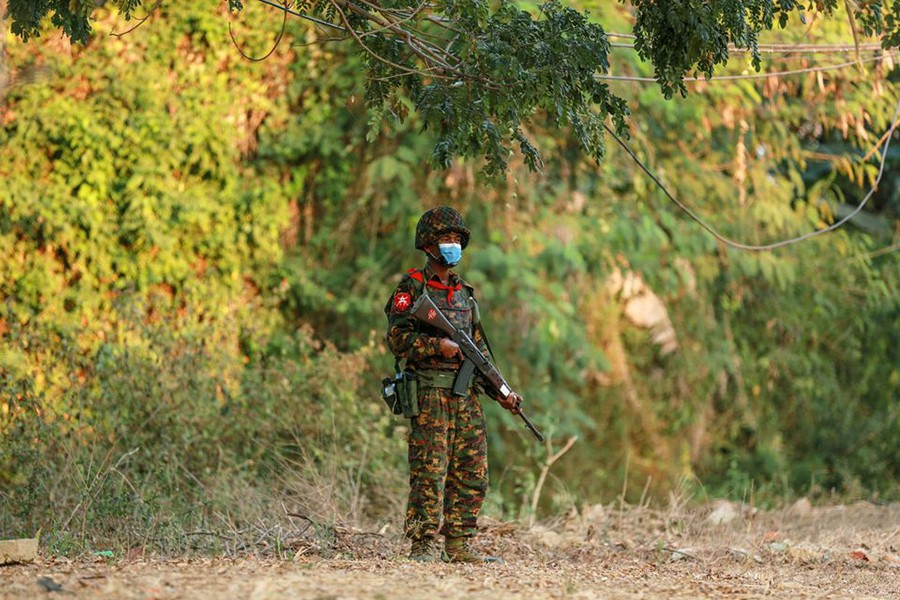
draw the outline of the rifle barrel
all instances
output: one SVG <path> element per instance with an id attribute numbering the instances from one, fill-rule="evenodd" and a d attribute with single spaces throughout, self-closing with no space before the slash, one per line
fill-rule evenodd
<path id="1" fill-rule="evenodd" d="M 521 417 L 525 424 L 539 442 L 543 442 L 545 438 L 524 413 L 520 407 L 518 410 L 518 415 Z"/>

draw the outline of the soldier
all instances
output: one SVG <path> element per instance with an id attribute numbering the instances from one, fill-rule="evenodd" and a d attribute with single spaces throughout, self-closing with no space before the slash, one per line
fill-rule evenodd
<path id="1" fill-rule="evenodd" d="M 409 270 L 384 308 L 388 318 L 387 345 L 398 360 L 407 359 L 406 369 L 415 370 L 417 378 L 419 414 L 412 418 L 408 442 L 410 486 L 404 533 L 413 541 L 409 559 L 424 562 L 435 562 L 437 552 L 436 537 L 439 533 L 445 537 L 443 560 L 447 562 L 495 562 L 500 559 L 480 556 L 467 543 L 476 532 L 476 523 L 488 486 L 486 422 L 476 389 L 472 386 L 465 397 L 455 396 L 450 392 L 463 359 L 459 346 L 438 330 L 419 322 L 408 313 L 420 294 L 426 293 L 454 325 L 469 332 L 481 351 L 487 355 L 488 347 L 478 320 L 473 288 L 450 269 L 458 263 L 469 241 L 470 233 L 459 213 L 448 206 L 428 210 L 417 223 L 415 246 L 426 254 L 426 264 L 423 270 Z M 504 399 L 495 390 L 485 389 L 506 409 L 516 414 L 522 398 L 514 392 Z"/>

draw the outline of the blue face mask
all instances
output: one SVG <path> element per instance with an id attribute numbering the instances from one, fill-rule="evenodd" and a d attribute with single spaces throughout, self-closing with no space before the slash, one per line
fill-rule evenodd
<path id="1" fill-rule="evenodd" d="M 454 266 L 460 262 L 462 255 L 462 246 L 458 243 L 439 243 L 439 250 L 441 259 L 444 264 L 451 267 Z"/>

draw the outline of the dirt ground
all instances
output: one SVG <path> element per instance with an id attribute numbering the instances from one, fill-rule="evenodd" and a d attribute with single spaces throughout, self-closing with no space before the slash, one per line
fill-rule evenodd
<path id="1" fill-rule="evenodd" d="M 583 598 L 638 599 L 667 598 L 900 598 L 900 504 L 876 505 L 868 503 L 815 509 L 803 501 L 784 511 L 762 513 L 741 505 L 720 501 L 702 509 L 657 511 L 642 507 L 618 510 L 597 505 L 545 524 L 529 528 L 486 520 L 477 544 L 480 550 L 504 556 L 505 565 L 414 564 L 402 558 L 407 548 L 399 536 L 345 528 L 333 532 L 327 544 L 320 538 L 296 537 L 277 559 L 273 553 L 232 557 L 183 559 L 147 557 L 134 550 L 124 557 L 96 557 L 79 560 L 44 558 L 31 564 L 0 567 L 0 599 L 48 597 L 138 599 L 298 598 L 322 600 L 438 598 L 442 599 Z"/>

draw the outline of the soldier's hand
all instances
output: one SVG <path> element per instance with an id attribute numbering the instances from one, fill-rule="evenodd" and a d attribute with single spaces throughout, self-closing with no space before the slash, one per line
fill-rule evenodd
<path id="1" fill-rule="evenodd" d="M 446 358 L 451 359 L 458 356 L 460 359 L 464 358 L 461 350 L 458 344 L 448 338 L 442 338 L 440 345 L 440 354 Z"/>
<path id="2" fill-rule="evenodd" d="M 499 402 L 504 409 L 508 410 L 513 414 L 519 414 L 519 409 L 523 401 L 523 399 L 521 395 L 515 392 L 511 392 L 505 399 L 501 398 Z"/>

